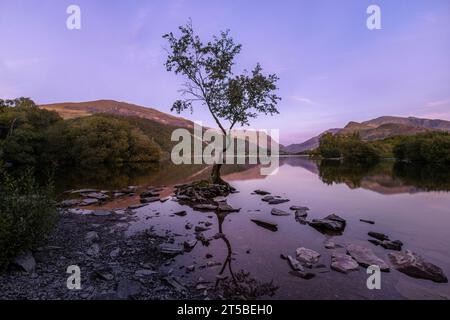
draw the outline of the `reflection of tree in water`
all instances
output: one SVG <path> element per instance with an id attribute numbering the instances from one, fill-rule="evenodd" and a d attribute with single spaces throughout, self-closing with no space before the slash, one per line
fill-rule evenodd
<path id="1" fill-rule="evenodd" d="M 401 186 L 409 186 L 428 191 L 450 191 L 450 170 L 447 166 L 431 164 L 384 161 L 374 165 L 362 165 L 330 160 L 324 160 L 319 163 L 319 177 L 325 183 L 330 185 L 334 183 L 344 183 L 351 188 L 360 188 L 364 180 L 376 182 L 385 187 L 390 188 L 395 188 Z"/>
<path id="2" fill-rule="evenodd" d="M 348 163 L 336 160 L 324 160 L 319 163 L 319 176 L 322 181 L 327 184 L 330 185 L 334 183 L 345 183 L 351 188 L 357 188 L 361 187 L 361 182 L 365 177 L 380 174 L 378 175 L 384 174 L 391 175 L 391 170 L 392 164 L 383 162 L 376 164 L 360 164 Z"/>
<path id="3" fill-rule="evenodd" d="M 416 164 L 401 162 L 395 163 L 393 172 L 395 177 L 397 177 L 407 184 L 410 184 L 427 191 L 450 191 L 450 169 L 447 165 L 425 164 L 416 163 Z"/>
<path id="4" fill-rule="evenodd" d="M 223 223 L 227 214 L 223 213 L 217 213 L 219 229 L 219 233 L 227 248 L 227 256 L 219 273 L 219 276 L 216 282 L 216 289 L 223 294 L 224 298 L 229 299 L 256 299 L 265 296 L 273 296 L 278 288 L 278 287 L 273 284 L 273 280 L 269 282 L 262 282 L 251 276 L 251 273 L 244 270 L 241 270 L 237 272 L 233 270 L 232 265 L 233 257 L 232 259 L 233 250 L 230 242 L 223 232 Z M 230 277 L 225 277 L 225 272 L 228 270 Z"/>

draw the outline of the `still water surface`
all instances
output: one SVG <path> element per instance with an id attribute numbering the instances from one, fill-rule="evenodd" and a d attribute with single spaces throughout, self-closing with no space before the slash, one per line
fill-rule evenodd
<path id="1" fill-rule="evenodd" d="M 450 285 L 411 278 L 392 269 L 390 273 L 382 273 L 382 290 L 368 290 L 366 286 L 367 275 L 365 268 L 345 275 L 329 269 L 331 251 L 324 248 L 324 242 L 330 238 L 309 226 L 298 223 L 293 216 L 272 216 L 270 212 L 273 207 L 287 211 L 291 205 L 306 206 L 310 208 L 308 220 L 322 218 L 332 213 L 337 214 L 347 220 L 347 227 L 342 236 L 333 237 L 333 241 L 340 244 L 357 243 L 370 248 L 383 260 L 388 261 L 387 251 L 368 242 L 367 231 L 381 232 L 404 242 L 404 249 L 410 249 L 443 269 L 446 275 L 450 275 L 450 180 L 450 168 L 416 167 L 385 162 L 373 167 L 349 167 L 336 162 L 316 162 L 300 157 L 282 158 L 279 171 L 273 176 L 260 176 L 258 166 L 225 166 L 224 178 L 240 192 L 228 196 L 228 203 L 235 207 L 241 208 L 241 212 L 218 216 L 213 212 L 198 212 L 172 201 L 154 203 L 136 210 L 135 219 L 129 225 L 127 234 L 131 234 L 151 228 L 158 233 L 165 234 L 168 229 L 175 237 L 174 246 L 182 246 L 184 241 L 195 239 L 194 231 L 185 229 L 187 222 L 195 225 L 207 221 L 214 223 L 204 234 L 208 238 L 220 232 L 226 237 L 214 240 L 207 246 L 198 243 L 192 251 L 175 257 L 173 263 L 166 267 L 185 282 L 195 284 L 199 276 L 214 283 L 218 274 L 237 279 L 240 284 L 252 290 L 263 298 L 267 288 L 272 288 L 275 299 L 394 299 L 450 298 Z M 166 186 L 208 177 L 208 168 L 201 166 L 178 167 L 167 163 L 156 167 L 95 170 L 71 176 L 66 174 L 60 180 L 59 188 L 95 187 L 109 190 L 130 185 L 152 186 Z M 280 254 L 295 256 L 295 250 L 299 247 L 311 248 L 321 254 L 320 262 L 327 267 L 310 280 L 305 280 L 290 274 L 290 268 L 285 260 L 280 258 Z M 262 189 L 283 197 L 290 198 L 290 202 L 272 207 L 261 200 L 261 196 L 251 194 L 255 189 Z M 257 226 L 250 219 L 261 219 L 278 224 L 278 231 L 274 232 Z M 186 210 L 188 215 L 181 217 L 172 213 L 181 210 Z M 185 266 L 196 265 L 194 272 L 186 273 Z M 360 219 L 374 220 L 376 225 L 363 224 Z M 127 202 L 108 204 L 114 207 L 126 206 Z M 217 262 L 217 266 L 204 267 L 208 263 Z"/>

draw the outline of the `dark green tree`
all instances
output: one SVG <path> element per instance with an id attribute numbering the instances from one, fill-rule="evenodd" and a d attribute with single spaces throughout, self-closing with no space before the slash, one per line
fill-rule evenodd
<path id="1" fill-rule="evenodd" d="M 235 125 L 245 126 L 260 113 L 272 115 L 278 113 L 277 104 L 281 98 L 276 95 L 278 77 L 274 74 L 265 76 L 259 63 L 250 73 L 246 71 L 240 75 L 235 75 L 232 71 L 236 56 L 241 52 L 241 45 L 234 42 L 228 30 L 213 37 L 211 41 L 204 43 L 194 32 L 191 21 L 187 25 L 178 27 L 181 34 L 178 38 L 172 32 L 162 36 L 169 42 L 168 56 L 165 64 L 167 71 L 182 75 L 186 80 L 181 90 L 184 99 L 178 100 L 173 104 L 172 111 L 179 113 L 187 109 L 193 112 L 193 104 L 199 104 L 206 108 L 212 116 L 224 137 L 229 138 L 230 133 Z M 224 183 L 220 176 L 220 171 L 224 154 L 228 147 L 230 138 L 220 156 L 220 161 L 213 166 L 211 177 L 211 183 Z"/>

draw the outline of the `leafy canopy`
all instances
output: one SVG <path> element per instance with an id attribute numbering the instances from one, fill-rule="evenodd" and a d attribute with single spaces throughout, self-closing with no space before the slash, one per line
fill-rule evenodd
<path id="1" fill-rule="evenodd" d="M 236 56 L 241 52 L 241 45 L 235 43 L 228 31 L 221 32 L 219 36 L 213 36 L 212 40 L 205 43 L 195 34 L 191 21 L 187 25 L 178 27 L 181 34 L 178 38 L 172 32 L 163 36 L 169 42 L 168 56 L 165 64 L 167 71 L 182 75 L 187 79 L 180 91 L 185 98 L 177 101 L 173 104 L 172 111 L 179 113 L 187 109 L 193 112 L 193 103 L 197 102 L 208 108 L 217 124 L 224 134 L 227 134 L 221 120 L 228 121 L 230 130 L 237 124 L 243 126 L 249 125 L 249 119 L 257 117 L 258 113 L 268 114 L 272 115 L 278 113 L 277 104 L 281 98 L 276 95 L 278 77 L 274 74 L 266 76 L 262 72 L 262 67 L 258 64 L 251 72 L 245 71 L 240 75 L 235 75 L 232 70 Z"/>

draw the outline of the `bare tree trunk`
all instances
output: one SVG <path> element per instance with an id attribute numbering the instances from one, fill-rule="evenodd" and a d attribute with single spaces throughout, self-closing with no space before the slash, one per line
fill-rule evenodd
<path id="1" fill-rule="evenodd" d="M 220 173 L 223 163 L 224 156 L 231 143 L 231 135 L 229 135 L 225 133 L 226 145 L 223 149 L 221 154 L 220 155 L 219 160 L 220 158 L 219 163 L 214 164 L 212 169 L 210 181 L 214 184 L 229 184 L 221 178 L 221 173 Z"/>

